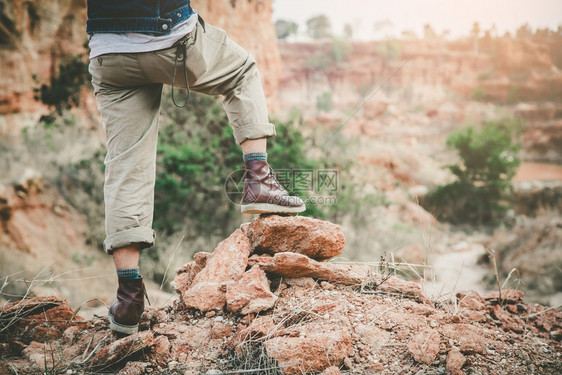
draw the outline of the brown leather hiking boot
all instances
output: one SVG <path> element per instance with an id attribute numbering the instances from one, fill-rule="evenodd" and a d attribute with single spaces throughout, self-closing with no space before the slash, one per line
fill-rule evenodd
<path id="1" fill-rule="evenodd" d="M 117 300 L 110 306 L 108 315 L 110 328 L 114 331 L 129 335 L 138 332 L 139 322 L 144 309 L 144 299 L 145 291 L 142 276 L 136 279 L 118 278 L 119 286 L 117 292 Z"/>
<path id="2" fill-rule="evenodd" d="M 275 178 L 268 163 L 262 160 L 252 160 L 245 163 L 246 170 L 242 197 L 241 208 L 242 213 L 249 214 L 272 213 L 299 213 L 304 211 L 306 207 L 303 201 L 298 196 L 290 196 L 287 191 L 283 188 Z"/>

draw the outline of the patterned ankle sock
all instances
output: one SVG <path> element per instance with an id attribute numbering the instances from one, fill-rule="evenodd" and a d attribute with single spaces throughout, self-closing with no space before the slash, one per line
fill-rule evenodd
<path id="1" fill-rule="evenodd" d="M 135 267 L 137 268 L 123 269 L 117 269 L 117 276 L 120 278 L 132 279 L 136 279 L 139 278 L 139 267 Z"/>
<path id="2" fill-rule="evenodd" d="M 251 153 L 243 154 L 243 158 L 244 162 L 250 161 L 257 160 L 267 161 L 267 153 L 259 152 L 253 152 L 255 153 Z"/>

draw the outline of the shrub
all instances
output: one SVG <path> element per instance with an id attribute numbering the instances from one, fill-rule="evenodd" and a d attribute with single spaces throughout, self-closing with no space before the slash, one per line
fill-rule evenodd
<path id="1" fill-rule="evenodd" d="M 456 181 L 444 186 L 440 186 L 426 196 L 424 204 L 439 218 L 455 223 L 494 224 L 503 214 L 507 208 L 506 194 L 511 187 L 511 181 L 520 163 L 517 155 L 520 145 L 518 141 L 521 129 L 521 125 L 516 119 L 504 118 L 498 121 L 485 121 L 480 131 L 472 126 L 456 132 L 449 137 L 447 141 L 448 146 L 457 150 L 461 160 L 460 164 L 449 165 L 448 169 L 455 175 Z"/>
<path id="2" fill-rule="evenodd" d="M 327 68 L 332 63 L 330 57 L 330 56 L 323 52 L 316 52 L 307 58 L 306 62 L 306 66 L 308 69 L 321 70 Z"/>
<path id="3" fill-rule="evenodd" d="M 80 95 L 82 88 L 89 82 L 90 78 L 88 70 L 88 63 L 84 61 L 82 55 L 71 56 L 63 60 L 59 65 L 58 73 L 50 78 L 49 84 L 44 84 L 39 87 L 34 89 L 35 93 L 35 99 L 40 101 L 44 104 L 54 108 L 59 115 L 62 115 L 63 111 L 79 104 Z"/>
<path id="4" fill-rule="evenodd" d="M 353 50 L 353 46 L 350 42 L 344 39 L 338 38 L 333 38 L 331 45 L 331 51 L 330 53 L 331 59 L 334 63 L 338 63 L 346 61 Z"/>
<path id="5" fill-rule="evenodd" d="M 314 39 L 318 39 L 327 38 L 331 36 L 331 24 L 327 16 L 323 15 L 319 15 L 312 17 L 306 21 L 307 31 L 307 35 Z"/>
<path id="6" fill-rule="evenodd" d="M 402 52 L 400 42 L 394 39 L 390 39 L 382 42 L 378 45 L 377 50 L 380 55 L 386 60 L 391 61 L 399 60 Z"/>
<path id="7" fill-rule="evenodd" d="M 471 99 L 477 101 L 484 101 L 486 97 L 486 96 L 485 92 L 483 88 L 479 86 L 480 87 L 475 88 L 471 96 Z"/>
<path id="8" fill-rule="evenodd" d="M 323 111 L 328 112 L 332 109 L 333 105 L 332 98 L 332 93 L 328 91 L 326 91 L 321 94 L 317 96 L 316 106 L 318 111 Z"/>
<path id="9" fill-rule="evenodd" d="M 340 38 L 332 38 L 331 42 L 329 46 L 329 51 L 325 48 L 316 52 L 307 58 L 306 65 L 307 69 L 317 69 L 321 70 L 346 61 L 353 50 L 352 44 L 347 40 Z"/>
<path id="10" fill-rule="evenodd" d="M 275 23 L 275 28 L 276 34 L 278 39 L 283 40 L 287 39 L 289 36 L 297 34 L 298 30 L 298 24 L 292 21 L 284 20 L 277 20 Z"/>
<path id="11" fill-rule="evenodd" d="M 156 229 L 168 233 L 189 228 L 199 233 L 218 231 L 223 235 L 227 235 L 237 223 L 240 214 L 239 207 L 231 202 L 224 191 L 225 181 L 230 174 L 243 168 L 242 153 L 240 148 L 234 141 L 231 129 L 226 114 L 219 101 L 213 97 L 194 95 L 191 101 L 193 107 L 189 111 L 163 108 L 163 117 L 168 117 L 170 122 L 161 129 L 158 150 L 158 158 L 155 191 L 155 207 L 154 224 Z M 269 140 L 268 155 L 273 167 L 277 170 L 315 170 L 321 165 L 319 159 L 309 159 L 306 154 L 308 147 L 306 140 L 295 127 L 292 120 L 275 124 L 278 136 Z M 304 214 L 322 216 L 321 208 L 310 207 Z M 292 186 L 285 186 L 290 193 L 298 192 Z M 299 195 L 306 199 L 307 191 L 298 191 Z"/>

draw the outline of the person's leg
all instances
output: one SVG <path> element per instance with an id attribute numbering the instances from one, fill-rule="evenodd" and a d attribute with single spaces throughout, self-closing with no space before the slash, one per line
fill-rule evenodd
<path id="1" fill-rule="evenodd" d="M 117 270 L 125 270 L 134 269 L 139 267 L 140 249 L 140 244 L 138 243 L 137 243 L 122 247 L 113 251 L 113 257 L 115 264 Z"/>
<path id="2" fill-rule="evenodd" d="M 110 329 L 127 335 L 138 331 L 138 323 L 144 308 L 144 282 L 138 271 L 140 250 L 154 244 L 154 232 L 151 228 L 152 224 L 156 153 L 159 109 L 162 85 L 149 82 L 139 68 L 136 54 L 112 54 L 98 57 L 90 61 L 90 69 L 94 91 L 102 118 L 106 137 L 107 155 L 105 161 L 105 179 L 104 190 L 106 231 L 107 236 L 104 242 L 104 249 L 114 257 L 118 278 L 117 301 L 112 304 L 109 310 Z"/>
<path id="3" fill-rule="evenodd" d="M 275 126 L 269 122 L 265 96 L 255 61 L 249 53 L 226 36 L 225 31 L 200 21 L 196 28 L 188 37 L 185 54 L 180 50 L 173 48 L 141 56 L 140 62 L 150 79 L 172 85 L 174 69 L 169 67 L 174 63 L 179 51 L 181 63 L 185 60 L 189 87 L 192 91 L 212 95 L 220 95 L 224 97 L 223 104 L 234 132 L 235 141 L 241 145 L 244 155 L 245 167 L 247 171 L 241 207 L 243 213 L 264 213 L 268 212 L 287 213 L 297 213 L 306 210 L 301 198 L 289 196 L 287 192 L 274 178 L 267 162 L 266 152 L 267 138 L 275 135 Z M 186 87 L 183 71 L 183 64 L 178 64 L 174 82 L 176 86 Z"/>
<path id="4" fill-rule="evenodd" d="M 150 82 L 139 67 L 136 54 L 111 54 L 92 59 L 90 63 L 90 71 L 92 75 L 92 81 L 105 132 L 107 154 L 105 160 L 105 181 L 104 188 L 106 236 L 103 247 L 110 254 L 115 250 L 137 243 L 143 248 L 150 247 L 154 242 L 154 233 L 152 229 L 154 190 L 156 167 L 156 156 L 158 133 L 158 122 L 162 88 L 162 84 Z"/>
<path id="5" fill-rule="evenodd" d="M 267 138 L 262 138 L 258 139 L 250 139 L 245 141 L 240 145 L 242 149 L 243 154 L 258 153 L 265 153 L 267 148 Z"/>

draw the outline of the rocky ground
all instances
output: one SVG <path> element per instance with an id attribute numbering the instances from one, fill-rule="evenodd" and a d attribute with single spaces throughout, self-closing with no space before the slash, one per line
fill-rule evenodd
<path id="1" fill-rule="evenodd" d="M 393 277 L 382 266 L 377 272 L 363 265 L 338 264 L 327 260 L 341 253 L 345 242 L 340 226 L 310 218 L 266 216 L 245 224 L 217 246 L 213 253 L 197 253 L 193 261 L 178 269 L 174 284 L 179 296 L 172 306 L 145 309 L 139 333 L 122 338 L 109 331 L 106 316 L 84 321 L 59 297 L 46 297 L 9 303 L 0 310 L 0 374 L 103 374 L 107 373 L 132 374 L 320 374 L 558 374 L 562 371 L 562 313 L 555 309 L 525 302 L 522 291 L 506 290 L 483 297 L 472 291 L 458 293 L 447 302 L 434 302 L 424 295 L 418 284 Z"/>

